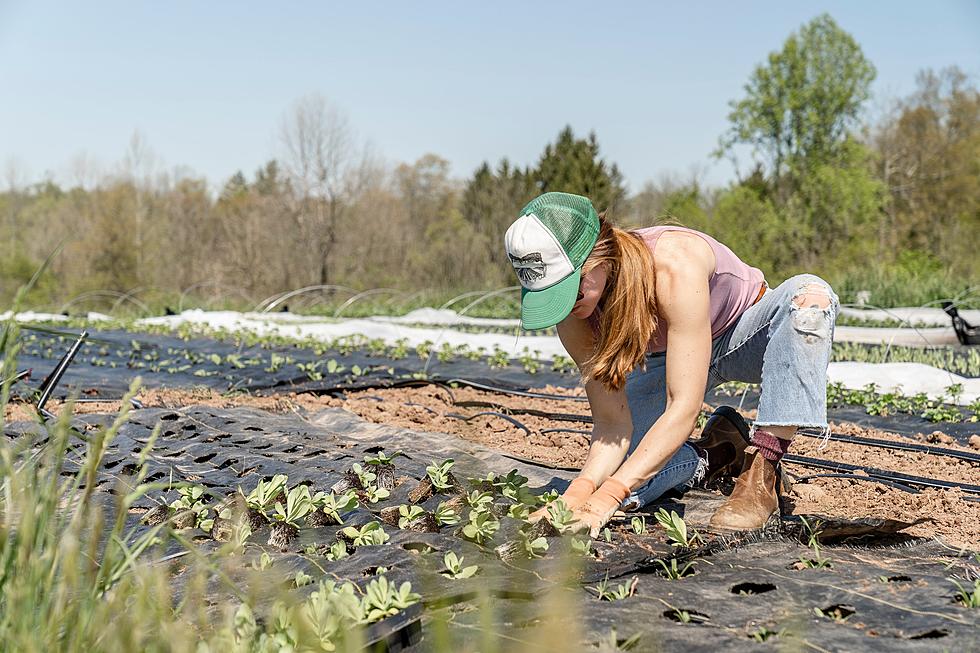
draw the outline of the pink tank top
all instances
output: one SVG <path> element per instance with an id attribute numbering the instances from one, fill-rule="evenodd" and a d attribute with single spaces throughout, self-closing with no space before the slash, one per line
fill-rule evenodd
<path id="1" fill-rule="evenodd" d="M 718 337 L 734 324 L 742 313 L 755 303 L 765 282 L 762 271 L 743 262 L 726 246 L 708 235 L 688 228 L 676 226 L 656 226 L 635 230 L 631 232 L 643 238 L 652 254 L 661 235 L 668 231 L 684 231 L 701 237 L 711 248 L 715 259 L 715 269 L 709 279 L 710 314 L 712 338 Z M 655 353 L 667 351 L 667 324 L 661 320 L 648 345 L 648 352 Z M 599 309 L 589 319 L 594 331 L 599 327 Z"/>

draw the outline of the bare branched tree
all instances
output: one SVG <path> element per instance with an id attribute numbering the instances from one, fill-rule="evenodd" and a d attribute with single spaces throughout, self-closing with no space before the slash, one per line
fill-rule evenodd
<path id="1" fill-rule="evenodd" d="M 315 281 L 321 284 L 329 283 L 334 265 L 332 260 L 338 241 L 338 232 L 369 177 L 368 173 L 374 164 L 368 147 L 360 145 L 346 115 L 322 96 L 314 94 L 298 99 L 284 117 L 280 126 L 280 139 L 283 149 L 282 163 L 293 190 L 298 226 L 316 258 L 319 273 Z"/>

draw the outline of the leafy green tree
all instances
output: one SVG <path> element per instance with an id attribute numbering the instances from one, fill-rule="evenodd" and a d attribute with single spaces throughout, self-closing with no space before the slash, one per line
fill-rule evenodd
<path id="1" fill-rule="evenodd" d="M 912 248 L 926 258 L 947 262 L 946 270 L 957 277 L 977 279 L 979 274 L 974 265 L 976 237 L 980 227 L 980 92 L 962 71 L 955 67 L 936 72 L 928 70 L 918 74 L 916 90 L 908 97 L 898 101 L 892 114 L 882 121 L 871 134 L 871 141 L 877 152 L 877 175 L 888 189 L 890 202 L 878 235 L 880 250 L 885 255 Z"/>
<path id="2" fill-rule="evenodd" d="M 785 201 L 813 166 L 833 162 L 846 153 L 845 142 L 849 132 L 857 123 L 862 104 L 870 97 L 870 86 L 876 74 L 875 68 L 865 57 L 858 43 L 828 15 L 824 14 L 809 22 L 787 39 L 780 51 L 770 53 L 766 62 L 756 67 L 745 87 L 745 97 L 731 104 L 730 129 L 722 138 L 716 154 L 733 156 L 736 146 L 747 145 L 762 159 L 771 181 L 777 189 L 780 201 Z"/>
<path id="3" fill-rule="evenodd" d="M 600 157 L 600 149 L 595 132 L 590 133 L 587 139 L 576 139 L 571 126 L 566 126 L 559 134 L 555 142 L 546 146 L 533 173 L 535 182 L 539 193 L 554 191 L 575 193 L 589 197 L 598 211 L 615 208 L 627 197 L 621 173 L 615 163 L 610 164 Z"/>

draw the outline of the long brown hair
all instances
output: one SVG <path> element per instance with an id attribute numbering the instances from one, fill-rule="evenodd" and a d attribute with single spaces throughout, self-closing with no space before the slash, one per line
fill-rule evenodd
<path id="1" fill-rule="evenodd" d="M 616 227 L 602 214 L 600 218 L 600 229 L 597 242 L 583 266 L 583 275 L 603 264 L 607 266 L 607 281 L 597 308 L 601 312 L 594 354 L 583 364 L 582 373 L 585 381 L 597 380 L 610 390 L 619 390 L 624 387 L 627 374 L 643 363 L 648 344 L 657 326 L 654 261 L 651 253 L 642 238 L 634 233 Z"/>

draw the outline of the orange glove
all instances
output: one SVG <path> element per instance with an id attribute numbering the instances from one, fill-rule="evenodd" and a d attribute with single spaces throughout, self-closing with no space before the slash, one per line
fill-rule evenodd
<path id="1" fill-rule="evenodd" d="M 590 498 L 596 489 L 595 483 L 590 479 L 583 477 L 576 477 L 570 484 L 564 493 L 560 497 L 569 509 L 573 510 L 583 505 Z M 529 515 L 528 520 L 533 523 L 547 516 L 547 506 L 544 506 Z"/>
<path id="2" fill-rule="evenodd" d="M 609 478 L 596 490 L 584 505 L 574 511 L 574 516 L 578 523 L 573 529 L 580 531 L 588 530 L 593 538 L 598 537 L 600 531 L 620 507 L 622 503 L 630 494 L 630 488 L 614 478 Z"/>

